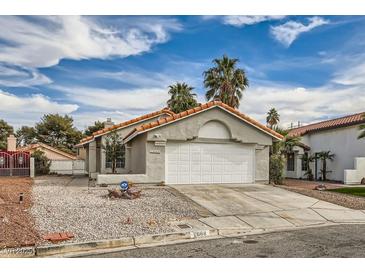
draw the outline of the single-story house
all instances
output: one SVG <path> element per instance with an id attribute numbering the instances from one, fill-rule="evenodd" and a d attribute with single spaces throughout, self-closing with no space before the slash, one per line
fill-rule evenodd
<path id="1" fill-rule="evenodd" d="M 315 155 L 322 151 L 330 151 L 334 156 L 333 161 L 327 160 L 327 168 L 329 172 L 327 175 L 328 180 L 339 181 L 349 184 L 353 184 L 360 183 L 361 179 L 365 177 L 365 139 L 357 139 L 360 133 L 358 125 L 365 124 L 364 116 L 365 112 L 354 114 L 343 117 L 307 125 L 290 130 L 289 136 L 300 136 L 301 138 L 299 146 L 294 147 L 293 151 L 287 155 L 286 177 L 293 178 L 306 178 L 306 165 L 303 158 L 303 154 Z M 318 159 L 309 165 L 316 180 L 321 179 L 321 160 Z"/>
<path id="2" fill-rule="evenodd" d="M 75 155 L 65 152 L 40 142 L 32 144 L 22 147 L 18 147 L 17 150 L 20 151 L 30 152 L 30 154 L 38 150 L 42 151 L 48 159 L 53 160 L 76 160 L 77 158 Z"/>
<path id="3" fill-rule="evenodd" d="M 155 112 L 103 129 L 84 139 L 76 146 L 86 148 L 86 168 L 91 178 L 97 179 L 98 184 L 109 184 L 118 183 L 124 180 L 143 183 L 189 184 L 232 183 L 251 183 L 259 181 L 269 181 L 269 155 L 270 147 L 274 142 L 283 139 L 281 135 L 242 113 L 219 101 L 213 101 L 177 114 L 165 109 Z M 111 164 L 108 156 L 105 152 L 105 141 L 109 133 L 116 131 L 123 140 L 124 145 L 120 152 L 117 164 L 117 174 L 111 174 Z"/>
<path id="4" fill-rule="evenodd" d="M 45 155 L 51 162 L 50 169 L 50 173 L 70 175 L 81 175 L 85 174 L 84 160 L 78 158 L 76 155 L 65 152 L 61 150 L 40 142 L 37 143 L 28 145 L 29 146 L 19 147 L 18 146 L 17 151 L 25 151 L 31 154 L 38 150 L 42 151 Z"/>

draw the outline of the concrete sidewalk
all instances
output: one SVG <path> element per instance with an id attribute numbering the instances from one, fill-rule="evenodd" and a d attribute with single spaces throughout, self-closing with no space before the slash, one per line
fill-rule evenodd
<path id="1" fill-rule="evenodd" d="M 188 221 L 181 222 L 195 229 L 204 225 L 214 229 L 218 229 L 220 235 L 227 235 L 240 232 L 243 233 L 260 230 L 267 231 L 272 231 L 284 229 L 291 229 L 338 223 L 365 223 L 365 214 L 363 211 L 350 209 L 306 196 L 268 185 L 258 184 L 254 185 L 182 185 L 173 187 L 192 200 L 205 208 L 216 216 L 202 218 L 197 221 L 195 220 L 191 223 Z"/>

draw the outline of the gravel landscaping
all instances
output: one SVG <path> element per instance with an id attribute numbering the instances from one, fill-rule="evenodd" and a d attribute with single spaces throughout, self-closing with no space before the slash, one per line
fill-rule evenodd
<path id="1" fill-rule="evenodd" d="M 172 232 L 178 229 L 169 223 L 187 218 L 198 218 L 199 216 L 194 207 L 188 202 L 170 192 L 168 187 L 146 186 L 139 186 L 142 190 L 142 194 L 141 198 L 133 200 L 119 199 L 110 199 L 106 197 L 108 193 L 107 188 L 92 188 L 88 189 L 87 186 L 77 186 L 78 183 L 65 178 L 57 178 L 53 179 L 36 181 L 33 188 L 33 201 L 32 214 L 35 220 L 36 226 L 41 235 L 53 232 L 70 232 L 74 234 L 75 238 L 66 242 L 79 241 L 86 241 L 116 238 L 126 236 Z"/>

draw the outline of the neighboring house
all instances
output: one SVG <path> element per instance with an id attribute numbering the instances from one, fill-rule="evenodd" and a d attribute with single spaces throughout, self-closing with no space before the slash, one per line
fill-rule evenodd
<path id="1" fill-rule="evenodd" d="M 50 172 L 60 174 L 85 174 L 84 160 L 80 160 L 74 155 L 55 148 L 40 142 L 33 144 L 23 147 L 18 147 L 17 150 L 20 151 L 27 151 L 31 154 L 37 150 L 43 151 L 48 159 L 51 160 Z"/>
<path id="2" fill-rule="evenodd" d="M 76 160 L 77 158 L 75 155 L 71 154 L 65 152 L 50 146 L 43 143 L 38 142 L 38 143 L 27 145 L 29 146 L 19 147 L 16 149 L 19 151 L 23 151 L 30 152 L 31 154 L 37 150 L 43 151 L 44 152 L 46 157 L 51 160 Z"/>
<path id="3" fill-rule="evenodd" d="M 314 155 L 322 151 L 329 151 L 335 155 L 333 161 L 327 160 L 327 168 L 330 172 L 326 175 L 329 180 L 340 181 L 347 183 L 360 183 L 361 179 L 365 176 L 365 139 L 358 139 L 359 133 L 359 125 L 365 124 L 365 119 L 363 118 L 364 112 L 308 125 L 292 129 L 289 133 L 290 136 L 301 136 L 301 145 L 294 148 L 292 153 L 287 154 L 287 161 L 286 176 L 290 178 L 306 178 L 305 162 L 302 159 L 303 154 Z M 317 180 L 321 178 L 320 172 L 322 165 L 321 160 L 316 160 L 310 165 L 314 176 Z"/>
<path id="4" fill-rule="evenodd" d="M 106 128 L 83 140 L 76 146 L 86 148 L 86 165 L 90 178 L 96 178 L 98 183 L 118 183 L 123 180 L 144 183 L 189 184 L 210 183 L 252 183 L 256 181 L 269 181 L 269 150 L 273 142 L 283 139 L 281 135 L 227 105 L 220 102 L 214 101 L 177 114 L 166 109 L 145 115 L 123 123 Z M 124 144 L 117 167 L 118 174 L 111 174 L 110 163 L 104 149 L 106 135 L 115 130 L 123 139 Z"/>

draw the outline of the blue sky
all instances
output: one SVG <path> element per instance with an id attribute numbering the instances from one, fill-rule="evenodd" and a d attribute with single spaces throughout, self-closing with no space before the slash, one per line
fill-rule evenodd
<path id="1" fill-rule="evenodd" d="M 0 117 L 15 126 L 32 125 L 45 113 L 71 114 L 80 130 L 96 120 L 105 120 L 107 116 L 118 122 L 164 107 L 167 99 L 167 86 L 182 80 L 194 87 L 200 101 L 205 102 L 202 72 L 212 65 L 212 60 L 226 54 L 230 57 L 240 59 L 239 66 L 246 70 L 250 85 L 241 102 L 240 110 L 264 123 L 266 113 L 270 107 L 278 108 L 283 126 L 295 122 L 309 123 L 365 110 L 365 32 L 365 17 L 356 16 L 200 16 L 92 16 L 22 17 L 0 16 Z"/>

